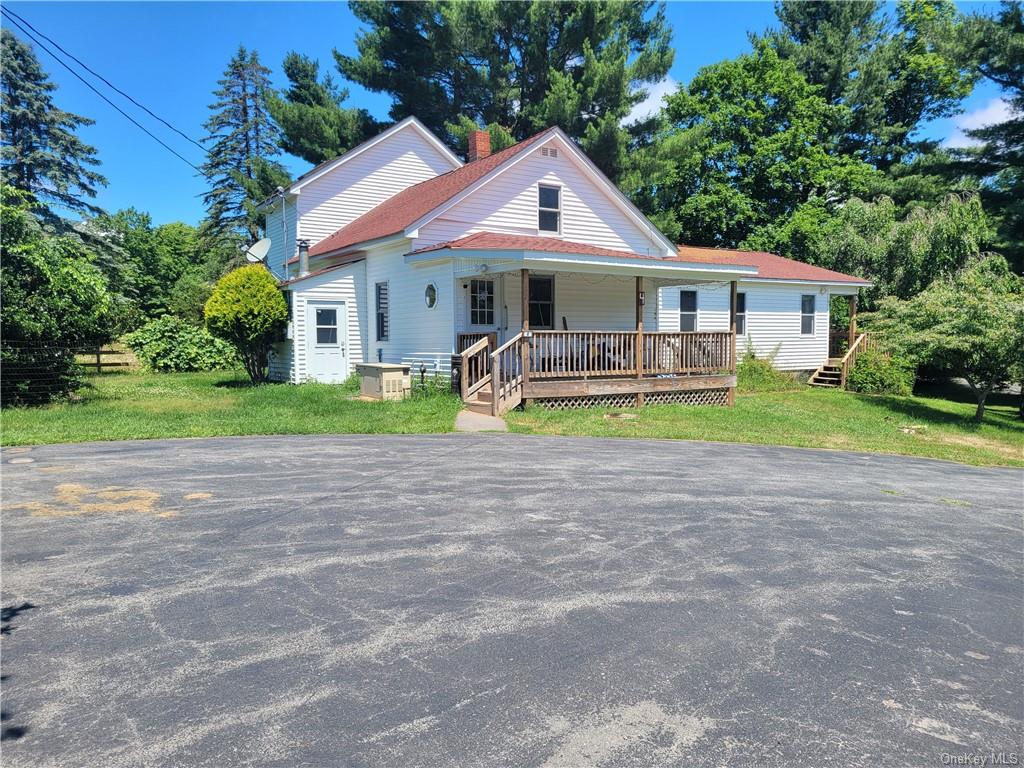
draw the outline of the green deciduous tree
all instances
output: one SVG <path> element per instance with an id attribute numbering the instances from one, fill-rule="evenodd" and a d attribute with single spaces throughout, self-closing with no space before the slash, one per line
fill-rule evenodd
<path id="1" fill-rule="evenodd" d="M 778 231 L 794 216 L 808 215 L 808 211 L 828 212 L 836 204 L 870 186 L 875 173 L 868 164 L 837 151 L 836 127 L 849 118 L 846 107 L 828 104 L 797 70 L 793 62 L 781 59 L 771 47 L 760 42 L 753 53 L 703 68 L 689 85 L 668 97 L 666 112 L 669 124 L 654 152 L 662 162 L 658 173 L 637 176 L 630 192 L 651 212 L 667 234 L 695 244 L 734 247 L 745 244 L 762 247 L 779 239 Z"/>
<path id="2" fill-rule="evenodd" d="M 456 149 L 460 134 L 449 127 L 463 125 L 460 115 L 481 126 L 500 126 L 518 141 L 550 125 L 560 125 L 613 180 L 619 176 L 632 135 L 623 125 L 632 108 L 646 97 L 644 86 L 664 79 L 672 63 L 673 51 L 663 8 L 655 3 L 602 0 L 595 2 L 552 2 L 540 0 L 524 3 L 480 2 L 468 3 L 435 0 L 421 3 L 385 2 L 352 2 L 351 9 L 368 28 L 357 37 L 358 56 L 334 55 L 343 76 L 373 91 L 390 93 L 394 101 L 389 115 L 396 120 L 415 115 Z M 635 135 L 644 126 L 632 126 Z"/>
<path id="3" fill-rule="evenodd" d="M 2 33 L 2 65 L 0 71 L 0 163 L 4 182 L 25 191 L 41 204 L 34 211 L 56 216 L 50 207 L 78 212 L 99 213 L 100 209 L 87 201 L 96 196 L 97 188 L 106 184 L 105 178 L 93 169 L 100 164 L 95 148 L 83 142 L 75 133 L 80 127 L 91 125 L 92 120 L 63 110 L 56 106 L 52 95 L 56 88 L 42 69 L 30 46 L 22 42 L 7 28 Z"/>
<path id="4" fill-rule="evenodd" d="M 267 105 L 272 116 L 281 130 L 281 149 L 316 165 L 336 157 L 379 132 L 381 127 L 365 109 L 344 107 L 343 103 L 348 97 L 348 91 L 337 86 L 329 73 L 320 78 L 318 62 L 295 52 L 290 52 L 283 61 L 283 69 L 290 86 L 278 93 L 267 92 Z"/>
<path id="5" fill-rule="evenodd" d="M 102 273 L 90 262 L 89 255 L 76 238 L 52 236 L 43 230 L 31 212 L 35 204 L 26 192 L 4 185 L 0 189 L 0 224 L 3 234 L 1 250 L 0 293 L 3 298 L 3 310 L 0 314 L 0 361 L 4 370 L 0 382 L 0 401 L 2 405 L 42 403 L 75 390 L 80 384 L 79 371 L 74 362 L 74 348 L 109 340 L 111 302 Z"/>
<path id="6" fill-rule="evenodd" d="M 1003 256 L 993 255 L 973 262 L 955 275 L 939 278 L 919 294 L 904 302 L 894 298 L 883 301 L 878 312 L 867 320 L 867 326 L 880 330 L 890 344 L 898 348 L 904 356 L 966 379 L 977 399 L 976 421 L 983 420 L 987 397 L 997 387 L 1007 382 L 1024 370 L 1024 279 L 1012 272 Z"/>
<path id="7" fill-rule="evenodd" d="M 937 143 L 923 139 L 916 133 L 923 121 L 953 115 L 972 88 L 976 76 L 956 54 L 962 21 L 952 0 L 899 0 L 892 15 L 884 11 L 883 3 L 870 0 L 847 2 L 781 0 L 776 6 L 781 28 L 764 36 L 783 57 L 793 61 L 810 84 L 822 87 L 821 94 L 829 104 L 848 107 L 847 119 L 835 126 L 839 152 L 854 154 L 894 177 L 906 178 L 906 169 L 893 170 L 898 166 L 934 149 Z M 887 190 L 891 193 L 903 187 L 892 183 Z"/>
<path id="8" fill-rule="evenodd" d="M 256 51 L 248 51 L 241 45 L 227 67 L 215 93 L 216 100 L 210 107 L 212 114 L 203 127 L 209 132 L 205 140 L 209 147 L 208 159 L 201 169 L 211 186 L 204 196 L 211 233 L 218 237 L 237 231 L 252 241 L 258 238 L 261 216 L 256 209 L 257 205 L 272 194 L 276 187 L 288 184 L 288 174 L 276 159 L 280 135 L 269 114 L 266 103 L 266 95 L 269 90 L 269 70 L 261 64 Z"/>
<path id="9" fill-rule="evenodd" d="M 287 305 L 275 279 L 264 266 L 254 264 L 234 270 L 219 280 L 205 306 L 205 321 L 210 332 L 234 345 L 238 351 L 248 375 L 254 384 L 266 381 L 272 344 L 288 317 Z"/>

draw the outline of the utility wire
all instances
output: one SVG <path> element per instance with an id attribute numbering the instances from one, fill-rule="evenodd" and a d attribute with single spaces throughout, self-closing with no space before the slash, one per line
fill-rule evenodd
<path id="1" fill-rule="evenodd" d="M 204 177 L 208 177 L 202 170 L 151 132 L 107 97 L 58 56 L 17 21 L 5 6 L 0 9 L 18 29 L 41 48 L 91 90 L 128 120 L 158 143 Z"/>
<path id="2" fill-rule="evenodd" d="M 66 50 L 57 42 L 39 30 L 24 18 L 8 8 L 3 8 L 5 12 L 22 23 L 40 37 L 46 40 L 58 50 L 74 61 L 91 74 L 151 116 L 205 152 L 207 151 L 203 145 L 161 117 L 157 115 L 144 105 L 116 86 L 103 76 L 92 69 L 88 65 Z"/>

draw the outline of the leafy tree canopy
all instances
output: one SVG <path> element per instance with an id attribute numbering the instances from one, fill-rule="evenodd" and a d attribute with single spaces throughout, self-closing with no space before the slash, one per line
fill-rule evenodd
<path id="1" fill-rule="evenodd" d="M 889 344 L 896 345 L 905 356 L 966 379 L 977 399 L 976 421 L 983 420 L 987 396 L 997 387 L 1024 374 L 1024 279 L 1012 272 L 1003 257 L 995 255 L 973 261 L 957 274 L 936 280 L 923 291 L 907 301 L 891 298 L 883 301 L 878 312 L 867 321 L 870 326 L 883 332 Z"/>

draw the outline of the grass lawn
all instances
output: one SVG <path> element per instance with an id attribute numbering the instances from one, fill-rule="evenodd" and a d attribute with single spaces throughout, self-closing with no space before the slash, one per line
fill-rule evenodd
<path id="1" fill-rule="evenodd" d="M 1018 418 L 1016 398 L 993 396 L 982 424 L 971 421 L 976 407 L 959 392 L 943 392 L 943 397 L 927 396 L 901 397 L 866 396 L 839 391 L 805 387 L 794 391 L 737 395 L 735 408 L 703 406 L 653 406 L 642 409 L 586 409 L 559 412 L 535 407 L 506 415 L 510 430 L 519 433 L 700 440 L 896 453 L 951 460 L 968 464 L 1024 466 L 1024 423 Z M 636 414 L 633 420 L 605 418 L 611 412 Z"/>
<path id="2" fill-rule="evenodd" d="M 222 372 L 177 374 L 128 373 L 87 376 L 88 386 L 79 392 L 79 401 L 41 407 L 3 409 L 0 413 L 0 443 L 11 445 L 148 438 L 163 438 L 271 434 L 372 433 L 431 433 L 451 431 L 460 405 L 456 397 L 446 394 L 421 395 L 402 402 L 368 402 L 351 399 L 357 390 L 351 386 L 269 384 L 252 388 L 242 374 Z"/>

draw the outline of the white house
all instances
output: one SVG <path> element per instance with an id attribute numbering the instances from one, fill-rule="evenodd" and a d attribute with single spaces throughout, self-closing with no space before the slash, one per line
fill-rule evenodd
<path id="1" fill-rule="evenodd" d="M 400 362 L 431 373 L 458 370 L 465 398 L 499 413 L 524 399 L 572 406 L 601 402 L 728 402 L 735 383 L 736 346 L 749 345 L 784 369 L 813 371 L 829 361 L 829 300 L 834 295 L 855 296 L 867 281 L 768 254 L 676 246 L 646 219 L 559 128 L 551 128 L 491 155 L 487 132 L 472 133 L 465 164 L 415 118 L 407 118 L 371 140 L 305 174 L 263 205 L 271 246 L 266 263 L 288 292 L 291 314 L 287 338 L 275 347 L 271 377 L 288 382 L 344 380 L 357 362 Z"/>

